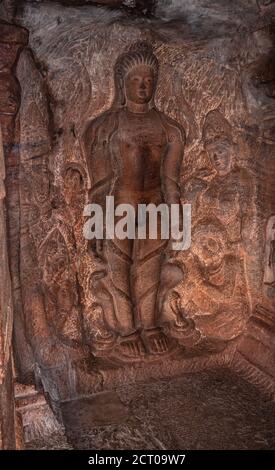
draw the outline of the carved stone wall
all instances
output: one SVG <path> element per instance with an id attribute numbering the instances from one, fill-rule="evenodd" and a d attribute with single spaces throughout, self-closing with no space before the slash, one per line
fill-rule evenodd
<path id="1" fill-rule="evenodd" d="M 15 413 L 13 383 L 13 367 L 12 340 L 13 324 L 21 325 L 21 334 L 19 328 L 16 337 L 17 347 L 19 337 L 24 338 L 24 330 L 22 319 L 15 319 L 14 312 L 13 294 L 16 287 L 16 266 L 19 262 L 18 253 L 19 237 L 15 235 L 17 231 L 19 215 L 18 204 L 16 205 L 18 186 L 16 178 L 16 170 L 18 162 L 18 148 L 15 144 L 16 138 L 16 116 L 20 103 L 20 87 L 14 75 L 14 67 L 21 48 L 26 44 L 27 35 L 25 29 L 1 22 L 0 27 L 0 249 L 0 368 L 0 448 L 7 449 L 20 445 L 17 438 L 19 429 Z M 24 363 L 24 349 L 19 359 Z M 20 341 L 20 347 L 24 348 L 24 342 Z M 8 246 L 10 250 L 8 255 Z"/>
<path id="2" fill-rule="evenodd" d="M 0 300 L 0 449 L 15 448 L 15 414 L 13 398 L 12 356 L 11 345 L 11 341 L 13 318 L 13 313 L 9 267 L 8 263 L 7 248 L 6 220 L 4 203 L 5 193 L 4 181 L 5 179 L 5 167 L 3 149 L 1 127 L 0 128 L 0 243 L 1 250 L 0 257 L 1 261 L 0 268 L 1 295 Z"/>
<path id="3" fill-rule="evenodd" d="M 2 130 L 6 171 L 6 179 L 5 183 L 6 187 L 8 216 L 7 220 L 10 269 L 12 284 L 14 308 L 14 324 L 17 325 L 14 331 L 14 352 L 17 369 L 22 380 L 26 380 L 30 376 L 33 365 L 31 350 L 26 341 L 24 330 L 24 319 L 21 304 L 19 269 L 19 250 L 20 242 L 19 231 L 20 223 L 19 200 L 19 184 L 18 179 L 19 151 L 18 140 L 19 132 L 18 121 L 16 120 L 17 114 L 20 104 L 20 86 L 15 76 L 14 72 L 17 60 L 21 50 L 27 43 L 27 31 L 23 28 L 6 23 L 1 23 L 1 34 L 0 38 L 1 44 L 0 75 L 1 99 L 0 120 Z M 20 361 L 17 357 L 20 349 Z"/>
<path id="4" fill-rule="evenodd" d="M 23 3 L 18 14 L 21 23 L 30 33 L 29 45 L 21 54 L 17 64 L 16 75 L 21 88 L 20 127 L 20 151 L 9 170 L 11 156 L 7 155 L 8 177 L 9 202 L 11 270 L 14 290 L 15 327 L 15 351 L 22 380 L 29 381 L 33 372 L 53 400 L 70 398 L 140 378 L 164 376 L 225 363 L 237 368 L 242 356 L 273 378 L 264 358 L 274 363 L 274 234 L 273 230 L 274 200 L 274 34 L 269 5 L 259 2 L 249 9 L 240 1 L 231 16 L 222 1 L 219 19 L 199 2 L 187 2 L 184 7 L 175 0 L 171 2 L 152 2 L 154 18 L 135 19 L 123 9 L 106 9 L 88 5 L 63 7 L 53 2 Z M 96 246 L 83 238 L 83 207 L 88 202 L 102 202 L 113 193 L 119 202 L 137 202 L 143 182 L 142 202 L 180 202 L 192 204 L 192 241 L 190 249 L 172 255 L 166 245 L 155 239 L 152 243 L 128 244 L 114 240 Z M 126 76 L 139 66 L 139 74 L 147 73 L 147 90 L 151 91 L 149 107 L 140 119 L 127 102 L 132 85 L 126 82 Z M 239 15 L 245 13 L 246 23 L 239 20 Z M 175 28 L 175 10 L 179 20 Z"/>
<path id="5" fill-rule="evenodd" d="M 274 313 L 275 306 L 274 299 L 274 270 L 273 249 L 274 229 L 273 224 L 275 203 L 273 182 L 275 173 L 274 158 L 274 90 L 275 79 L 274 58 L 274 27 L 270 27 L 266 30 L 259 30 L 254 33 L 258 48 L 261 54 L 261 58 L 251 61 L 244 74 L 244 87 L 249 105 L 249 110 L 252 120 L 259 125 L 261 135 L 260 144 L 261 155 L 256 164 L 256 170 L 259 183 L 257 229 L 261 249 L 259 255 L 261 268 L 259 277 L 260 283 L 257 298 L 254 303 L 252 315 L 247 326 L 246 332 L 241 342 L 232 365 L 249 377 L 254 377 L 254 382 L 271 390 L 274 379 L 275 346 L 274 337 L 275 320 Z M 271 2 L 261 2 L 263 8 L 269 6 Z M 258 102 L 262 103 L 260 109 L 256 106 Z M 252 276 L 257 276 L 256 270 Z M 262 374 L 257 373 L 260 369 Z"/>

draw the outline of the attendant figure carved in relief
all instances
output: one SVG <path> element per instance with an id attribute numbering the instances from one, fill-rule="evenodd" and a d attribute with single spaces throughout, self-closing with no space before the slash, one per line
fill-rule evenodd
<path id="1" fill-rule="evenodd" d="M 243 331 L 249 316 L 249 301 L 243 260 L 236 255 L 232 254 L 226 231 L 219 223 L 212 224 L 207 219 L 193 226 L 191 250 L 185 254 L 185 274 L 184 283 L 181 287 L 176 298 L 175 292 L 170 294 L 167 299 L 167 303 L 162 320 L 167 322 L 165 328 L 168 334 L 175 338 L 185 346 L 195 346 L 203 342 L 212 350 L 218 350 L 226 346 L 228 342 L 238 337 Z"/>
<path id="2" fill-rule="evenodd" d="M 110 195 L 114 196 L 115 206 L 125 203 L 133 205 L 136 216 L 138 204 L 180 203 L 179 176 L 185 141 L 184 132 L 180 125 L 158 110 L 154 102 L 159 67 L 158 60 L 147 43 L 138 43 L 117 59 L 115 66 L 115 81 L 116 95 L 112 107 L 89 124 L 84 134 L 85 150 L 91 183 L 90 202 L 100 204 L 104 209 L 106 196 Z M 105 327 L 117 340 L 120 345 L 119 354 L 131 357 L 164 352 L 168 347 L 164 337 L 157 327 L 158 319 L 157 298 L 162 260 L 167 241 L 158 236 L 157 240 L 120 240 L 116 238 L 112 240 L 94 240 L 90 246 L 92 254 L 102 265 L 97 274 L 97 304 L 101 305 L 104 318 Z M 101 348 L 99 337 L 98 349 Z M 95 341 L 94 348 L 98 347 Z"/>
<path id="3" fill-rule="evenodd" d="M 208 113 L 206 117 L 203 129 L 203 139 L 204 147 L 208 157 L 211 170 L 205 178 L 193 178 L 186 183 L 185 194 L 186 199 L 192 198 L 193 208 L 193 220 L 198 220 L 202 218 L 207 214 L 209 218 L 218 220 L 226 229 L 228 233 L 229 239 L 232 243 L 240 243 L 250 238 L 252 228 L 253 218 L 254 188 L 251 176 L 244 168 L 240 168 L 236 162 L 236 152 L 232 133 L 232 129 L 229 123 L 217 109 Z M 196 191 L 196 187 L 200 190 Z"/>
<path id="4" fill-rule="evenodd" d="M 63 181 L 64 186 L 63 191 L 65 200 L 68 206 L 73 208 L 77 206 L 80 211 L 81 209 L 81 204 L 86 183 L 86 176 L 82 167 L 78 164 L 74 162 L 69 162 L 65 167 L 63 174 Z"/>
<path id="5" fill-rule="evenodd" d="M 203 129 L 203 139 L 206 155 L 209 161 L 208 171 L 195 173 L 186 183 L 184 189 L 184 202 L 192 203 L 192 244 L 189 252 L 184 253 L 184 262 L 186 270 L 184 281 L 180 286 L 180 292 L 175 288 L 174 296 L 178 291 L 176 304 L 168 291 L 163 312 L 163 319 L 166 331 L 185 345 L 194 345 L 201 341 L 200 336 L 215 342 L 217 347 L 239 336 L 244 329 L 251 309 L 246 273 L 246 252 L 249 246 L 249 240 L 253 231 L 254 191 L 253 180 L 246 170 L 236 166 L 236 155 L 231 126 L 217 109 L 207 114 Z"/>

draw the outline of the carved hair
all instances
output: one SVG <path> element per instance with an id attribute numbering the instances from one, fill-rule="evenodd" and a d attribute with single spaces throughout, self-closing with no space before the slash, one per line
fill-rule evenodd
<path id="1" fill-rule="evenodd" d="M 159 64 L 157 57 L 154 55 L 152 47 L 148 42 L 140 41 L 133 44 L 128 51 L 120 55 L 117 60 L 114 69 L 114 77 L 116 93 L 113 105 L 113 107 L 121 107 L 125 105 L 125 99 L 124 82 L 125 78 L 130 71 L 135 67 L 142 65 L 146 65 L 152 69 L 154 75 L 155 83 L 156 83 L 158 78 Z"/>
<path id="2" fill-rule="evenodd" d="M 213 135 L 217 136 L 221 136 L 222 139 L 223 135 L 232 139 L 232 129 L 229 123 L 221 113 L 217 110 L 211 110 L 206 116 L 204 123 L 202 135 L 204 142 L 210 139 Z"/>

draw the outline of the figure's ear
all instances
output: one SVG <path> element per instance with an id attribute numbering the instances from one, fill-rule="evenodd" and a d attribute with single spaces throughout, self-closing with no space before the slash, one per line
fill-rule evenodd
<path id="1" fill-rule="evenodd" d="M 155 82 L 151 100 L 150 99 L 149 107 L 150 109 L 155 108 L 155 98 L 156 90 L 157 82 Z"/>
<path id="2" fill-rule="evenodd" d="M 113 109 L 118 108 L 125 106 L 126 102 L 126 101 L 125 78 L 119 75 L 115 75 L 114 78 L 114 89 L 115 91 L 114 98 L 112 106 Z"/>

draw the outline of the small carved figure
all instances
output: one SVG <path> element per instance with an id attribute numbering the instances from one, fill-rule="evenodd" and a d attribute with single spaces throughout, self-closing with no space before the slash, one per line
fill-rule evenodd
<path id="1" fill-rule="evenodd" d="M 63 191 L 66 203 L 70 206 L 75 205 L 79 200 L 81 196 L 83 196 L 86 184 L 86 177 L 84 174 L 83 168 L 77 163 L 68 163 L 65 168 L 63 176 L 64 186 Z"/>
<path id="2" fill-rule="evenodd" d="M 233 139 L 231 126 L 218 110 L 214 110 L 207 114 L 203 129 L 203 138 L 204 146 L 212 167 L 212 173 L 207 174 L 206 177 L 200 176 L 193 178 L 186 182 L 185 194 L 185 198 L 193 203 L 193 220 L 198 220 L 205 217 L 205 213 L 213 220 L 218 220 L 220 224 L 224 226 L 228 233 L 229 241 L 233 243 L 239 243 L 249 239 L 251 235 L 254 197 L 254 188 L 252 182 L 251 177 L 246 170 L 237 166 L 235 159 L 235 149 Z"/>
<path id="3" fill-rule="evenodd" d="M 53 229 L 38 250 L 38 260 L 43 272 L 43 280 L 39 279 L 39 272 L 36 272 L 36 277 L 29 284 L 25 282 L 23 293 L 24 307 L 28 337 L 32 345 L 35 357 L 39 365 L 45 368 L 56 367 L 74 360 L 83 359 L 84 351 L 81 321 L 80 301 L 77 288 L 77 281 L 70 255 L 65 239 L 60 229 Z M 34 266 L 35 254 L 31 257 L 31 243 L 25 251 L 24 261 L 32 268 L 31 272 L 34 273 Z"/>
<path id="4" fill-rule="evenodd" d="M 69 267 L 69 255 L 66 243 L 64 238 L 61 232 L 57 229 L 54 229 L 48 236 L 41 246 L 40 249 L 39 257 L 41 265 L 43 268 L 43 279 L 46 285 L 50 285 L 56 282 L 56 281 Z"/>
<path id="5" fill-rule="evenodd" d="M 72 346 L 77 346 L 77 344 L 81 344 L 82 336 L 82 327 L 80 317 L 81 312 L 80 301 L 76 286 L 76 280 L 72 274 L 72 279 L 59 279 L 58 283 L 53 285 L 45 290 L 47 309 L 46 308 L 48 322 L 55 331 L 56 336 L 62 341 Z"/>
<path id="6" fill-rule="evenodd" d="M 205 220 L 196 225 L 193 229 L 191 250 L 186 255 L 184 284 L 181 285 L 175 300 L 175 294 L 170 294 L 171 299 L 167 298 L 170 303 L 170 308 L 166 305 L 163 311 L 162 319 L 166 333 L 174 337 L 185 346 L 195 346 L 204 338 L 218 348 L 237 337 L 242 333 L 249 314 L 249 301 L 243 262 L 236 252 L 234 256 L 228 248 L 228 238 L 226 232 L 222 226 Z"/>

